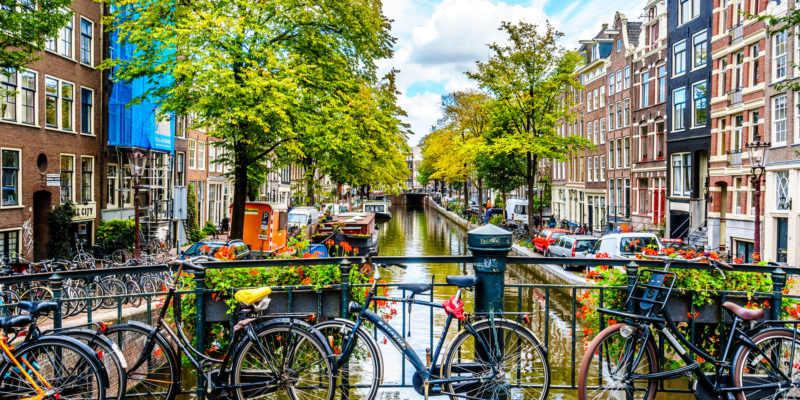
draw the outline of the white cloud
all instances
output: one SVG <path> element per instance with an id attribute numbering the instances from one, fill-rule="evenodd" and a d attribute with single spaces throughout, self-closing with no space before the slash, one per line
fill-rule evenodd
<path id="1" fill-rule="evenodd" d="M 411 126 L 411 130 L 416 134 L 408 140 L 410 145 L 416 145 L 423 136 L 427 134 L 440 116 L 441 93 L 426 92 L 413 96 L 401 96 L 398 100 L 398 104 L 405 110 L 408 115 L 408 122 Z"/>

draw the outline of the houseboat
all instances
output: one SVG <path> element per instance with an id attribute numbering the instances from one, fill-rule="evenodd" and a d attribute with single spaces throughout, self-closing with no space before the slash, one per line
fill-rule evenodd
<path id="1" fill-rule="evenodd" d="M 384 221 L 391 219 L 391 202 L 384 200 L 366 200 L 362 205 L 362 211 L 366 213 L 374 213 L 379 222 Z"/>
<path id="2" fill-rule="evenodd" d="M 313 243 L 323 243 L 327 245 L 330 256 L 340 255 L 344 249 L 352 248 L 351 255 L 376 255 L 378 251 L 379 234 L 376 224 L 376 213 L 351 212 L 335 215 L 318 225 L 313 238 Z M 346 245 L 342 245 L 343 241 Z"/>

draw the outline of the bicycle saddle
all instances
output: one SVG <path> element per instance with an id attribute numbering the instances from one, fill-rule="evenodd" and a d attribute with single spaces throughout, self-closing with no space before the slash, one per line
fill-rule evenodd
<path id="1" fill-rule="evenodd" d="M 728 310 L 743 320 L 749 321 L 750 320 L 757 320 L 763 318 L 765 313 L 765 309 L 748 309 L 734 303 L 726 301 L 722 303 L 722 307 Z"/>
<path id="2" fill-rule="evenodd" d="M 406 283 L 398 285 L 398 289 L 401 290 L 409 291 L 415 294 L 420 294 L 424 292 L 430 291 L 432 288 L 432 284 L 428 283 Z"/>
<path id="3" fill-rule="evenodd" d="M 9 331 L 15 328 L 24 327 L 29 325 L 33 323 L 34 319 L 32 315 L 28 314 L 21 315 L 0 317 L 0 329 L 4 331 Z"/>
<path id="4" fill-rule="evenodd" d="M 467 288 L 476 286 L 478 280 L 476 276 L 447 276 L 446 279 L 447 284 L 457 286 L 460 288 Z"/>
<path id="5" fill-rule="evenodd" d="M 52 301 L 20 301 L 18 304 L 18 308 L 23 311 L 33 314 L 40 313 L 49 313 L 57 308 L 57 303 Z"/>
<path id="6" fill-rule="evenodd" d="M 269 303 L 269 299 L 268 297 L 271 293 L 271 288 L 267 287 L 263 287 L 261 288 L 247 289 L 239 290 L 234 294 L 234 298 L 239 302 L 249 306 L 253 306 L 257 310 L 261 310 L 266 309 Z"/>

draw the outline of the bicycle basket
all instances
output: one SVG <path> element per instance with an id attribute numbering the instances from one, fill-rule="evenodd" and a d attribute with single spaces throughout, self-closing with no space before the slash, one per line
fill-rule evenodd
<path id="1" fill-rule="evenodd" d="M 672 272 L 660 270 L 640 270 L 636 278 L 633 288 L 629 293 L 624 306 L 628 308 L 633 300 L 635 303 L 637 312 L 645 313 L 649 313 L 663 309 L 672 291 L 676 278 L 676 274 Z"/>

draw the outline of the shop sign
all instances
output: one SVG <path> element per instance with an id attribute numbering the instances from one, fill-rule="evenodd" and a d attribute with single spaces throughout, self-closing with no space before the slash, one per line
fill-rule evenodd
<path id="1" fill-rule="evenodd" d="M 73 220 L 79 220 L 94 219 L 96 215 L 96 203 L 89 203 L 87 204 L 75 204 L 76 209 L 77 213 L 76 217 L 73 218 Z"/>
<path id="2" fill-rule="evenodd" d="M 47 174 L 46 177 L 46 186 L 51 187 L 59 187 L 61 183 L 60 176 L 60 174 Z"/>

